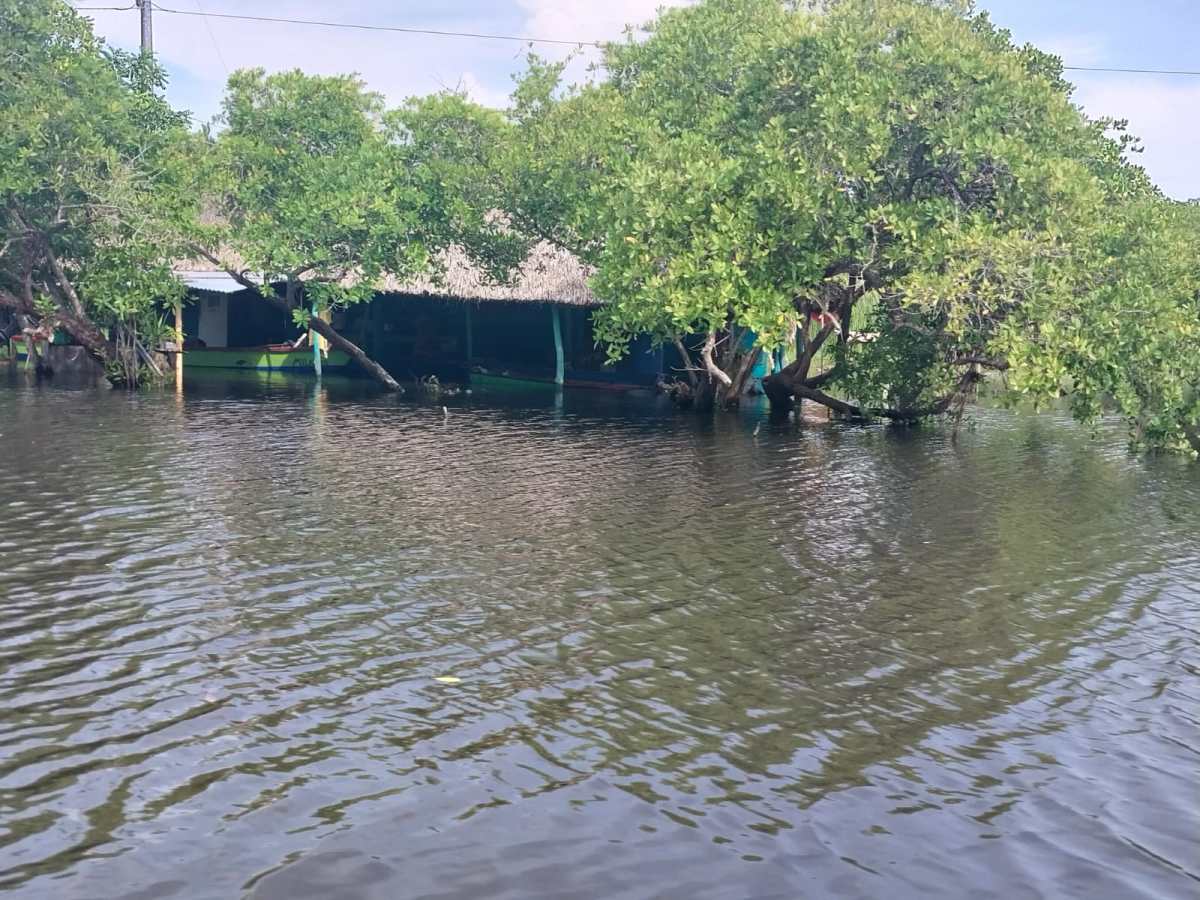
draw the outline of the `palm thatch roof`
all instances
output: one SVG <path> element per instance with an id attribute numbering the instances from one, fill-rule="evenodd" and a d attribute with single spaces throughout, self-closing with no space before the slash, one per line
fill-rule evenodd
<path id="1" fill-rule="evenodd" d="M 437 280 L 427 275 L 402 281 L 389 278 L 380 289 L 388 291 L 449 297 L 478 301 L 543 302 L 582 306 L 598 306 L 600 302 L 587 285 L 591 270 L 572 254 L 545 241 L 534 246 L 508 284 L 498 284 L 490 280 L 460 247 L 453 247 L 442 254 L 439 260 L 444 271 Z"/>
<path id="2" fill-rule="evenodd" d="M 406 280 L 387 275 L 376 287 L 379 292 L 411 294 L 473 302 L 491 301 L 549 303 L 589 307 L 597 306 L 602 303 L 587 286 L 591 270 L 572 254 L 545 241 L 534 246 L 508 283 L 494 283 L 469 257 L 465 250 L 455 245 L 438 256 L 439 272 L 436 276 L 427 273 Z M 179 263 L 175 268 L 175 273 L 189 282 L 197 280 L 185 276 L 222 271 L 208 260 L 198 259 Z M 225 253 L 223 260 L 232 268 L 242 268 L 237 259 Z"/>

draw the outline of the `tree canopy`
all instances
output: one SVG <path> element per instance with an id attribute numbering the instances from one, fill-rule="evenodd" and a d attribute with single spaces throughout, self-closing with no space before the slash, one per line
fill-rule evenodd
<path id="1" fill-rule="evenodd" d="M 64 4 L 42 0 L 0 0 L 0 185 L 0 306 L 21 316 L 30 328 L 64 329 L 102 361 L 135 379 L 138 361 L 118 360 L 114 345 L 119 330 L 133 336 L 155 324 L 154 302 L 179 296 L 183 289 L 171 276 L 171 261 L 181 250 L 176 226 L 194 217 L 194 205 L 182 185 L 181 147 L 187 140 L 187 116 L 172 110 L 162 98 L 164 75 L 152 58 L 109 48 L 93 35 L 89 23 Z"/>
<path id="2" fill-rule="evenodd" d="M 1117 123 L 1090 120 L 1072 103 L 1058 58 L 1012 42 L 1007 32 L 957 4 L 896 0 L 840 0 L 817 12 L 773 0 L 711 0 L 665 13 L 648 26 L 646 38 L 608 45 L 598 81 L 565 92 L 558 83 L 559 68 L 535 61 L 515 94 L 516 131 L 507 174 L 517 222 L 586 256 L 597 267 L 593 287 L 608 301 L 596 321 L 614 356 L 638 334 L 699 348 L 708 378 L 731 403 L 740 395 L 752 347 L 797 343 L 796 360 L 764 384 L 775 403 L 812 399 L 842 412 L 908 419 L 958 409 L 987 371 L 1000 373 L 1004 396 L 1042 401 L 1070 394 L 1077 414 L 1093 416 L 1111 396 L 1155 443 L 1178 443 L 1200 420 L 1188 332 L 1197 318 L 1194 218 L 1160 197 L 1140 169 L 1124 160 L 1130 144 Z"/>
<path id="3" fill-rule="evenodd" d="M 220 130 L 201 161 L 210 208 L 207 225 L 198 230 L 195 249 L 342 348 L 387 388 L 399 389 L 391 374 L 328 324 L 310 315 L 311 307 L 336 308 L 370 299 L 384 276 L 402 279 L 438 268 L 438 251 L 459 244 L 488 270 L 501 275 L 521 260 L 525 245 L 519 236 L 488 216 L 490 208 L 467 181 L 468 164 L 478 164 L 478 151 L 501 126 L 500 117 L 451 94 L 413 100 L 396 110 L 386 110 L 381 99 L 353 76 L 311 76 L 299 71 L 268 74 L 262 70 L 243 70 L 230 76 Z"/>
<path id="4" fill-rule="evenodd" d="M 1119 409 L 1145 445 L 1200 450 L 1200 207 L 1165 200 L 1129 155 L 1138 148 L 1119 122 L 1090 120 L 1073 102 L 1060 59 L 1025 45 L 958 0 L 710 0 L 663 12 L 638 35 L 607 45 L 590 82 L 564 87 L 564 65 L 532 59 L 503 114 L 446 92 L 388 108 L 356 78 L 244 70 L 231 75 L 218 127 L 196 135 L 162 97 L 164 75 L 151 57 L 108 49 L 78 14 L 55 0 L 0 0 L 0 304 L 30 328 L 62 328 L 111 366 L 117 338 L 154 328 L 156 303 L 183 295 L 170 266 L 183 256 L 204 256 L 342 349 L 385 386 L 399 388 L 391 375 L 311 310 L 351 305 L 371 297 L 382 279 L 437 272 L 443 249 L 460 246 L 493 277 L 502 280 L 540 239 L 570 250 L 594 268 L 593 288 L 606 304 L 595 314 L 596 334 L 616 359 L 641 335 L 676 349 L 680 397 L 702 405 L 738 403 L 763 349 L 788 348 L 788 362 L 762 382 L 777 410 L 811 400 L 844 414 L 910 421 L 961 409 L 986 379 L 1006 402 L 1066 400 L 1081 420 Z"/>

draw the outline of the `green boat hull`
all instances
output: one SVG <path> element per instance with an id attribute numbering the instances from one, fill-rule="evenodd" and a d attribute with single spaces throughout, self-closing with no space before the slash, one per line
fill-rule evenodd
<path id="1" fill-rule="evenodd" d="M 184 369 L 201 368 L 231 369 L 311 373 L 314 369 L 311 350 L 276 351 L 263 348 L 234 348 L 212 349 L 205 348 L 184 351 Z M 341 350 L 331 350 L 322 358 L 322 371 L 336 371 L 349 367 L 350 357 Z"/>

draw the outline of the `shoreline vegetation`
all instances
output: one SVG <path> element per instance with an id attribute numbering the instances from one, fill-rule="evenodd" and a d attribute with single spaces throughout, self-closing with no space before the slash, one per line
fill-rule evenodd
<path id="1" fill-rule="evenodd" d="M 537 246 L 569 253 L 590 273 L 588 288 L 601 302 L 591 319 L 598 345 L 615 362 L 637 341 L 650 342 L 671 360 L 666 388 L 679 404 L 704 412 L 737 407 L 765 354 L 777 362 L 760 382 L 776 416 L 795 415 L 804 400 L 846 417 L 912 422 L 939 415 L 960 419 L 983 381 L 1002 403 L 1043 405 L 1062 402 L 1084 423 L 1117 410 L 1139 446 L 1200 455 L 1200 205 L 1166 199 L 1135 161 L 1140 146 L 1121 121 L 1089 119 L 1075 104 L 1059 57 L 1022 44 L 966 4 L 917 0 L 836 0 L 817 12 L 774 0 L 710 0 L 671 10 L 602 49 L 603 64 L 585 85 L 564 84 L 565 63 L 530 57 L 505 110 L 487 109 L 452 91 L 414 98 L 392 109 L 356 77 L 241 69 L 230 76 L 219 120 L 200 127 L 165 101 L 165 73 L 152 56 L 109 48 L 74 9 L 53 0 L 0 0 L 0 213 L 0 331 L 23 335 L 29 348 L 64 334 L 124 386 L 165 378 L 183 335 L 178 309 L 190 296 L 174 272 L 189 261 L 218 270 L 348 357 L 386 390 L 401 390 L 396 375 L 335 325 L 336 313 L 371 300 L 383 283 L 443 279 L 448 255 L 466 259 L 494 284 L 509 284 Z"/>

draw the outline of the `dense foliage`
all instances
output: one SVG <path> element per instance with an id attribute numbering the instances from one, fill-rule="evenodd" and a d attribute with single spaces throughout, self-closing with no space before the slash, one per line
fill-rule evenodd
<path id="1" fill-rule="evenodd" d="M 737 402 L 755 349 L 796 342 L 796 360 L 764 384 L 777 406 L 802 397 L 847 413 L 910 419 L 959 409 L 987 372 L 997 372 L 1005 396 L 1044 402 L 1068 393 L 1078 414 L 1093 417 L 1110 398 L 1141 425 L 1140 434 L 1158 444 L 1180 444 L 1200 423 L 1194 343 L 1197 316 L 1195 216 L 1160 198 L 1140 169 L 1123 161 L 1130 144 L 1113 122 L 1090 122 L 1072 103 L 1058 58 L 1012 43 L 1007 33 L 954 4 L 897 0 L 839 0 L 818 13 L 773 0 L 712 0 L 664 13 L 648 27 L 648 37 L 607 46 L 600 81 L 562 92 L 556 67 L 535 62 L 515 95 L 516 136 L 507 169 L 516 222 L 581 253 L 597 268 L 593 286 L 608 301 L 597 321 L 615 356 L 638 334 L 678 345 L 694 387 L 716 386 L 719 400 Z M 705 374 L 690 371 L 698 348 Z"/>
<path id="2" fill-rule="evenodd" d="M 412 101 L 391 112 L 355 78 L 310 76 L 298 71 L 273 74 L 247 69 L 230 76 L 220 131 L 200 162 L 211 207 L 196 240 L 196 250 L 330 340 L 388 388 L 400 388 L 390 374 L 326 322 L 309 315 L 312 308 L 333 309 L 369 299 L 385 276 L 400 280 L 437 267 L 437 251 L 458 243 L 490 270 L 502 273 L 519 261 L 524 245 L 517 235 L 500 227 L 466 179 L 467 161 L 479 162 L 477 146 L 488 143 L 501 124 L 498 114 L 475 107 L 454 95 L 439 95 Z"/>
<path id="3" fill-rule="evenodd" d="M 113 378 L 135 380 L 141 367 L 138 336 L 157 329 L 156 301 L 180 296 L 181 289 L 170 273 L 171 259 L 179 252 L 178 230 L 164 223 L 180 223 L 195 216 L 186 192 L 181 190 L 180 148 L 187 139 L 186 116 L 171 110 L 161 97 L 163 73 L 149 56 L 133 55 L 105 47 L 91 32 L 90 24 L 64 4 L 45 0 L 0 0 L 0 211 L 0 306 L 17 317 L 30 334 L 43 336 L 62 328 L 109 367 Z"/>
<path id="4" fill-rule="evenodd" d="M 139 336 L 154 332 L 158 308 L 182 295 L 171 262 L 190 256 L 207 258 L 328 339 L 389 388 L 395 379 L 312 310 L 343 307 L 369 298 L 382 282 L 437 271 L 443 251 L 456 245 L 496 278 L 504 278 L 536 239 L 552 241 L 594 266 L 593 288 L 608 302 L 596 315 L 597 333 L 615 359 L 640 335 L 675 348 L 678 360 L 677 398 L 698 405 L 737 404 L 764 349 L 787 348 L 787 364 L 762 382 L 777 410 L 809 399 L 843 414 L 910 420 L 961 409 L 986 379 L 1007 402 L 1067 400 L 1080 420 L 1119 409 L 1145 445 L 1200 450 L 1200 206 L 1166 201 L 1128 157 L 1136 147 L 1117 122 L 1089 120 L 1072 102 L 1059 59 L 1023 45 L 957 0 L 709 0 L 663 13 L 640 34 L 607 46 L 591 82 L 565 90 L 562 65 L 532 60 L 505 115 L 444 93 L 388 109 L 355 78 L 243 70 L 231 76 L 218 127 L 198 135 L 162 100 L 163 74 L 151 58 L 114 51 L 93 36 L 87 21 L 55 0 L 0 0 L 0 306 L 32 335 L 63 329 L 127 381 L 137 376 Z"/>

